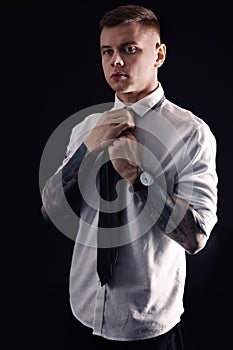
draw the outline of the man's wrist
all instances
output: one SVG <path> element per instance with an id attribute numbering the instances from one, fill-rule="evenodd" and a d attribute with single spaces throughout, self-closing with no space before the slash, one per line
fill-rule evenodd
<path id="1" fill-rule="evenodd" d="M 131 192 L 136 192 L 144 190 L 147 190 L 149 186 L 150 186 L 154 183 L 154 179 L 152 174 L 149 171 L 145 170 L 141 167 L 137 166 L 137 173 L 134 181 L 130 189 Z"/>

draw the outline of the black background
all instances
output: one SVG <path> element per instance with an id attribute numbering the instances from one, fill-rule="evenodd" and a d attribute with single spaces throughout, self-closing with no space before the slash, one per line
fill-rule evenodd
<path id="1" fill-rule="evenodd" d="M 115 5 L 130 3 L 125 1 L 87 2 L 73 6 L 1 6 L 2 92 L 2 190 L 3 214 L 1 236 L 2 240 L 0 285 L 2 297 L 1 317 L 4 325 L 0 342 L 4 344 L 3 349 L 11 349 L 19 345 L 26 349 L 63 349 L 64 331 L 69 314 L 68 279 L 73 243 L 55 228 L 46 224 L 41 217 L 40 209 L 41 203 L 38 176 L 41 156 L 47 140 L 55 128 L 64 120 L 77 111 L 92 105 L 112 100 L 113 94 L 105 82 L 101 70 L 98 43 L 99 39 L 98 22 L 105 11 L 112 9 Z M 232 114 L 230 108 L 232 96 L 231 74 L 232 60 L 232 18 L 229 4 L 223 1 L 215 5 L 210 1 L 169 2 L 165 1 L 133 1 L 155 11 L 160 20 L 163 38 L 168 50 L 166 62 L 158 74 L 167 97 L 175 103 L 192 111 L 207 122 L 215 135 L 218 144 L 217 165 L 219 180 L 218 222 L 204 250 L 193 256 L 187 256 L 187 280 L 184 299 L 185 311 L 182 319 L 185 343 L 188 350 L 221 349 L 228 348 L 226 344 L 231 339 L 230 331 L 232 308 L 232 262 L 231 255 L 233 239 L 231 192 L 231 146 Z"/>

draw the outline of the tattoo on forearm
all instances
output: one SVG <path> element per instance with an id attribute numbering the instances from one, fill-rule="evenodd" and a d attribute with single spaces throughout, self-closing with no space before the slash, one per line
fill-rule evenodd
<path id="1" fill-rule="evenodd" d="M 192 209 L 188 203 L 179 198 L 174 196 L 170 196 L 169 194 L 163 195 L 163 209 L 161 214 L 156 215 L 157 207 L 157 203 L 162 200 L 161 193 L 159 195 L 157 190 L 153 195 L 153 200 L 147 202 L 148 198 L 146 190 L 137 192 L 137 194 L 140 199 L 144 204 L 148 210 L 152 218 L 156 218 L 155 222 L 164 233 L 169 237 L 174 240 L 185 248 L 189 252 L 194 252 L 197 246 L 197 235 L 200 233 L 204 235 L 204 233 L 196 222 Z"/>

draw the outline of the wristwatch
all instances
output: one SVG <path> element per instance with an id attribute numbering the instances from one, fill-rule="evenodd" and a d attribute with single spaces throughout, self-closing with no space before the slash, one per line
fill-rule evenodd
<path id="1" fill-rule="evenodd" d="M 144 189 L 148 189 L 148 187 L 152 185 L 154 182 L 154 178 L 152 174 L 147 170 L 142 170 L 142 171 L 136 178 L 134 182 L 132 187 L 134 192 L 139 191 Z"/>

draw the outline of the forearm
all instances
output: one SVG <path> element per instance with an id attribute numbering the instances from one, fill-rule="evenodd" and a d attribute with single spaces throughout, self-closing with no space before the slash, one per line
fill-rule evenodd
<path id="1" fill-rule="evenodd" d="M 74 206 L 78 209 L 81 199 L 80 193 L 78 185 L 78 175 L 81 164 L 83 160 L 87 153 L 86 145 L 82 144 L 75 153 L 65 166 L 57 173 L 48 179 L 44 187 L 42 194 L 42 199 L 43 205 L 41 211 L 46 221 L 49 221 L 49 218 L 55 217 L 59 215 L 66 216 L 65 209 L 66 206 L 64 204 L 67 200 L 71 207 Z"/>
<path id="2" fill-rule="evenodd" d="M 173 195 L 172 196 L 164 192 L 157 186 L 152 185 L 149 189 L 150 193 L 148 196 L 146 190 L 137 191 L 136 194 L 140 200 L 145 206 L 153 220 L 166 235 L 181 245 L 188 253 L 192 254 L 196 253 L 203 248 L 206 242 L 207 238 L 204 232 L 202 231 L 195 218 L 192 207 L 183 200 Z M 162 208 L 159 211 L 158 208 Z"/>

